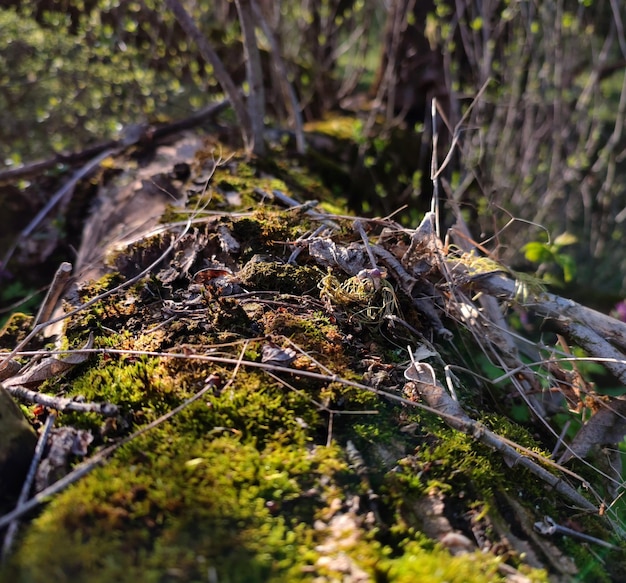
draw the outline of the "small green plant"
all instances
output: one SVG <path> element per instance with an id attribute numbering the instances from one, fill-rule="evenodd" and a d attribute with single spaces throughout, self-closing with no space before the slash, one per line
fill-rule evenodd
<path id="1" fill-rule="evenodd" d="M 554 241 L 543 242 L 537 241 L 530 242 L 523 246 L 522 249 L 525 258 L 532 263 L 539 264 L 537 270 L 537 275 L 547 283 L 555 285 L 561 285 L 564 283 L 570 283 L 576 278 L 576 263 L 573 256 L 563 252 L 563 248 L 577 243 L 577 238 L 572 234 L 565 232 L 554 239 Z M 555 271 L 555 265 L 562 273 L 557 275 L 558 271 Z"/>

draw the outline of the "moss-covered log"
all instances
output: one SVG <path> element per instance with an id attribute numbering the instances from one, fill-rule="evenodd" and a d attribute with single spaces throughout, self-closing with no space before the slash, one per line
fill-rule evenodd
<path id="1" fill-rule="evenodd" d="M 626 557 L 618 534 L 625 524 L 601 502 L 614 500 L 600 473 L 581 464 L 569 471 L 550 461 L 551 434 L 535 415 L 546 403 L 533 393 L 545 369 L 514 369 L 497 356 L 512 349 L 498 338 L 475 298 L 466 295 L 494 269 L 444 247 L 427 227 L 409 231 L 390 220 L 356 220 L 337 211 L 338 202 L 307 169 L 290 160 L 268 164 L 232 157 L 218 163 L 207 145 L 188 160 L 192 174 L 175 180 L 187 206 L 168 207 L 159 224 L 119 245 L 109 241 L 99 267 L 108 272 L 97 280 L 81 281 L 66 299 L 62 349 L 80 349 L 93 336 L 89 360 L 42 382 L 39 391 L 117 405 L 119 415 L 105 420 L 96 413 L 64 412 L 58 423 L 89 432 L 93 438 L 86 461 L 74 457 L 66 471 L 82 473 L 94 458 L 93 470 L 27 516 L 2 575 L 8 581 L 242 581 L 477 581 L 618 580 Z M 535 530 L 546 516 L 606 544 L 559 536 L 546 538 Z M 427 392 L 445 383 L 457 401 L 448 410 Z M 0 337 L 3 349 L 13 350 L 21 337 L 8 333 Z M 533 463 L 555 480 L 545 480 L 528 469 Z M 172 416 L 167 415 L 202 391 L 202 395 Z M 94 262 L 94 247 L 81 253 Z"/>

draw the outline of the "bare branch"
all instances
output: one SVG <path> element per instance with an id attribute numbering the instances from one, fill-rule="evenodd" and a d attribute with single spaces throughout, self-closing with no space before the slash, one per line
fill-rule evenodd
<path id="1" fill-rule="evenodd" d="M 106 417 L 115 417 L 118 413 L 118 407 L 111 403 L 88 403 L 77 401 L 73 398 L 61 397 L 56 397 L 28 389 L 20 385 L 4 387 L 13 396 L 34 403 L 61 411 L 75 411 L 85 413 L 96 413 Z"/>
<path id="2" fill-rule="evenodd" d="M 166 3 L 187 35 L 197 44 L 200 53 L 205 61 L 210 64 L 217 79 L 230 101 L 241 125 L 243 137 L 247 147 L 249 147 L 254 135 L 252 123 L 238 89 L 217 54 L 202 34 L 189 14 L 178 0 L 166 0 Z"/>
<path id="3" fill-rule="evenodd" d="M 254 13 L 271 48 L 271 58 L 284 91 L 288 97 L 290 107 L 293 118 L 297 152 L 300 154 L 304 154 L 306 147 L 304 136 L 302 117 L 298 100 L 292 84 L 289 80 L 287 69 L 282 58 L 280 48 L 273 33 L 258 4 L 255 0 L 252 0 L 252 6 Z"/>
<path id="4" fill-rule="evenodd" d="M 260 55 L 258 48 L 252 10 L 251 0 L 235 0 L 243 36 L 243 41 L 246 65 L 247 78 L 249 86 L 248 101 L 248 109 L 252 132 L 252 151 L 257 155 L 262 157 L 265 153 L 264 129 L 265 107 L 265 95 Z"/>

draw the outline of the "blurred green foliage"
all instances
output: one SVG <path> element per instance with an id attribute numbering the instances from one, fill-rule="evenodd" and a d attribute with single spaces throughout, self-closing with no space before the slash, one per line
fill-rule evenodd
<path id="1" fill-rule="evenodd" d="M 159 1 L 72 0 L 61 5 L 40 0 L 0 10 L 0 123 L 3 135 L 0 144 L 0 165 L 17 165 L 66 149 L 79 149 L 93 142 L 116 136 L 125 125 L 183 118 L 208 104 L 221 91 L 212 73 L 169 11 Z M 338 61 L 332 50 L 349 34 L 352 22 L 365 12 L 372 13 L 362 2 L 319 0 L 311 7 L 289 0 L 271 8 L 273 29 L 305 113 L 314 117 L 336 102 L 339 88 L 335 72 Z M 201 0 L 187 8 L 195 22 L 214 48 L 237 84 L 245 84 L 244 58 L 236 9 L 233 2 Z M 273 90 L 268 93 L 270 112 L 280 118 L 288 115 L 282 88 L 269 67 L 268 42 L 259 31 L 259 43 L 263 53 L 266 81 Z M 342 53 L 342 71 L 347 74 L 355 68 L 352 59 Z"/>
<path id="2" fill-rule="evenodd" d="M 57 12 L 43 12 L 38 23 L 27 8 L 0 10 L 0 121 L 3 137 L 0 143 L 0 160 L 9 165 L 15 165 L 69 148 L 78 148 L 116 135 L 124 125 L 170 115 L 182 117 L 196 107 L 207 104 L 204 93 L 210 83 L 203 67 L 185 47 L 182 40 L 175 44 L 168 41 L 167 33 L 172 31 L 173 23 L 165 21 L 159 12 L 158 17 L 163 29 L 149 30 L 156 24 L 139 19 L 140 2 L 119 3 L 114 25 L 104 9 L 116 3 L 101 1 L 99 9 L 83 14 L 74 23 L 69 15 Z M 140 18 L 146 19 L 145 8 Z"/>
<path id="3" fill-rule="evenodd" d="M 431 17 L 430 38 L 440 43 L 448 57 L 450 82 L 463 112 L 473 105 L 458 134 L 462 141 L 460 168 L 466 184 L 471 184 L 462 200 L 478 224 L 473 231 L 497 236 L 500 259 L 511 265 L 526 258 L 541 263 L 552 262 L 560 267 L 565 282 L 578 281 L 581 301 L 589 302 L 592 297 L 626 290 L 626 257 L 623 246 L 626 188 L 624 161 L 626 138 L 622 129 L 626 110 L 625 37 L 619 14 L 624 12 L 624 2 L 609 2 L 565 0 L 561 2 L 523 3 L 507 0 L 487 5 L 469 0 L 457 4 L 456 11 L 447 0 L 435 0 L 437 9 Z M 541 238 L 543 230 L 553 234 L 568 232 L 577 238 L 564 254 L 561 249 L 541 242 L 524 244 Z M 458 113 L 453 113 L 452 126 L 458 119 Z"/>
<path id="4" fill-rule="evenodd" d="M 569 233 L 563 233 L 550 242 L 531 241 L 522 247 L 522 251 L 527 260 L 538 265 L 537 274 L 547 283 L 555 285 L 562 285 L 562 283 L 570 283 L 575 279 L 577 266 L 574 258 L 570 254 L 563 252 L 563 248 L 577 243 L 577 238 L 573 235 Z M 556 274 L 551 269 L 555 266 L 559 268 L 560 273 Z"/>

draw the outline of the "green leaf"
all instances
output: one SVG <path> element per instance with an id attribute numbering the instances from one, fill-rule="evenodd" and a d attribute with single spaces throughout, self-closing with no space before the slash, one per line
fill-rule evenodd
<path id="1" fill-rule="evenodd" d="M 527 260 L 534 263 L 540 263 L 553 260 L 553 254 L 549 247 L 545 243 L 535 242 L 530 242 L 522 247 L 522 251 Z"/>
<path id="2" fill-rule="evenodd" d="M 510 407 L 509 412 L 511 416 L 516 422 L 521 423 L 526 423 L 531 419 L 529 410 L 527 404 L 517 404 Z"/>
<path id="3" fill-rule="evenodd" d="M 477 17 L 470 22 L 470 26 L 473 31 L 478 31 L 482 29 L 483 25 L 483 20 L 481 17 Z"/>
<path id="4" fill-rule="evenodd" d="M 574 258 L 569 255 L 562 254 L 558 254 L 554 257 L 563 270 L 564 277 L 564 281 L 568 283 L 574 280 L 577 271 L 577 267 Z"/>

